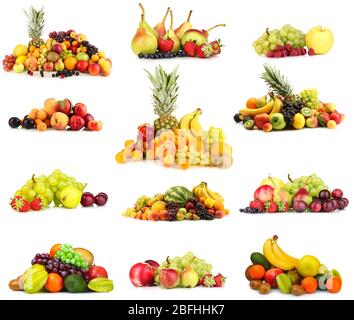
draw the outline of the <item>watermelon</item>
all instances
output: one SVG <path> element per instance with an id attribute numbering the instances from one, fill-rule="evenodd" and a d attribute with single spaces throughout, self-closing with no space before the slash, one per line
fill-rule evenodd
<path id="1" fill-rule="evenodd" d="M 193 198 L 193 192 L 188 189 L 182 186 L 174 186 L 167 190 L 164 195 L 164 200 L 167 202 L 175 202 L 179 204 L 181 208 L 182 207 L 186 204 L 187 201 Z"/>

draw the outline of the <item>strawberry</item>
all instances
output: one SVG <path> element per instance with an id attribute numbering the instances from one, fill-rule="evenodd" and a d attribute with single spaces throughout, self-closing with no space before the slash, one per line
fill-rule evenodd
<path id="1" fill-rule="evenodd" d="M 215 283 L 214 287 L 222 287 L 224 285 L 226 278 L 219 273 L 219 274 L 214 277 Z"/>
<path id="2" fill-rule="evenodd" d="M 40 211 L 42 208 L 42 202 L 40 198 L 37 198 L 33 200 L 30 204 L 31 209 L 35 211 Z"/>
<path id="3" fill-rule="evenodd" d="M 199 46 L 197 46 L 196 51 L 196 56 L 199 58 L 207 58 L 213 55 L 213 50 L 211 45 L 209 44 L 203 44 Z"/>
<path id="4" fill-rule="evenodd" d="M 278 207 L 276 203 L 272 201 L 268 201 L 267 203 L 266 201 L 265 207 L 267 212 L 269 213 L 273 213 L 278 211 Z"/>
<path id="5" fill-rule="evenodd" d="M 213 51 L 213 55 L 215 55 L 220 54 L 222 45 L 220 39 L 216 40 L 215 40 L 211 42 L 210 43 L 211 46 Z"/>
<path id="6" fill-rule="evenodd" d="M 263 211 L 264 211 L 265 207 L 264 204 L 265 203 L 260 200 L 253 200 L 255 201 L 251 201 L 249 205 L 251 207 L 249 208 L 255 209 L 255 208 L 260 210 Z"/>
<path id="7" fill-rule="evenodd" d="M 26 200 L 21 196 L 15 196 L 11 201 L 11 203 L 10 204 L 13 209 L 19 212 L 26 212 L 30 211 L 31 208 L 27 200 Z"/>
<path id="8" fill-rule="evenodd" d="M 216 281 L 212 275 L 213 274 L 206 274 L 202 279 L 202 280 L 201 284 L 205 287 L 214 287 L 216 285 Z"/>
<path id="9" fill-rule="evenodd" d="M 279 202 L 277 203 L 278 207 L 278 211 L 281 212 L 287 212 L 289 209 L 289 204 L 286 202 Z"/>
<path id="10" fill-rule="evenodd" d="M 264 123 L 265 124 L 269 122 L 269 118 L 268 114 L 263 113 L 265 114 L 260 114 L 255 116 L 254 118 L 254 122 L 255 124 L 258 129 L 263 130 Z"/>
<path id="11" fill-rule="evenodd" d="M 159 37 L 158 41 L 158 45 L 159 51 L 164 52 L 169 52 L 173 49 L 174 43 L 173 39 L 161 37 Z"/>
<path id="12" fill-rule="evenodd" d="M 197 47 L 196 42 L 190 40 L 185 43 L 183 48 L 187 55 L 191 57 L 195 57 L 196 53 L 196 49 Z"/>

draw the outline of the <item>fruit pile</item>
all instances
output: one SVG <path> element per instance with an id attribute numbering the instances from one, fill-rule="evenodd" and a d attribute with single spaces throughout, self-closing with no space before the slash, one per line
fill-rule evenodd
<path id="1" fill-rule="evenodd" d="M 255 252 L 251 254 L 251 260 L 252 264 L 246 269 L 245 276 L 250 282 L 250 288 L 257 290 L 262 294 L 268 294 L 273 289 L 278 288 L 283 294 L 292 294 L 296 296 L 313 293 L 319 290 L 327 291 L 331 293 L 338 293 L 341 289 L 342 283 L 342 279 L 338 271 L 334 269 L 329 271 L 316 257 L 310 255 L 306 255 L 299 259 L 293 257 L 284 252 L 277 243 L 278 237 L 275 236 L 265 241 L 263 248 L 263 254 L 259 252 Z"/>
<path id="2" fill-rule="evenodd" d="M 208 263 L 203 259 L 196 257 L 192 252 L 188 252 L 182 257 L 167 258 L 161 265 L 153 260 L 148 260 L 143 263 L 137 263 L 131 267 L 129 275 L 132 284 L 136 287 L 143 287 L 158 286 L 165 289 L 182 288 L 193 288 L 197 286 L 212 287 L 223 287 L 226 278 L 219 273 L 216 276 L 212 275 L 212 265 Z"/>
<path id="3" fill-rule="evenodd" d="M 173 166 L 186 169 L 192 166 L 197 166 L 228 167 L 232 165 L 232 147 L 228 144 L 224 142 L 224 134 L 221 128 L 210 127 L 208 131 L 204 130 L 198 119 L 203 111 L 198 108 L 195 111 L 184 116 L 178 121 L 176 117 L 172 115 L 176 108 L 176 101 L 178 96 L 177 73 L 177 67 L 172 73 L 166 73 L 161 66 L 157 66 L 155 74 L 148 73 L 152 86 L 154 111 L 159 117 L 154 121 L 153 125 L 148 124 L 144 124 L 138 127 L 138 136 L 136 141 L 128 139 L 125 143 L 125 148 L 116 155 L 116 161 L 119 163 L 124 163 L 130 160 L 134 161 L 147 160 L 160 160 L 164 166 L 169 167 Z"/>
<path id="4" fill-rule="evenodd" d="M 92 206 L 94 203 L 98 206 L 104 206 L 108 200 L 108 195 L 102 192 L 95 196 L 89 192 L 83 192 L 86 186 L 87 185 L 80 182 L 77 182 L 75 178 L 71 177 L 56 169 L 48 176 L 42 175 L 38 177 L 34 175 L 17 191 L 11 200 L 10 205 L 15 211 L 23 213 L 31 210 L 38 211 L 49 208 L 52 203 L 54 203 L 55 207 L 62 207 L 70 209 L 76 208 L 80 203 L 84 207 Z"/>
<path id="5" fill-rule="evenodd" d="M 173 14 L 172 9 L 168 8 L 162 20 L 153 29 L 145 20 L 145 10 L 141 3 L 138 3 L 142 11 L 140 24 L 132 40 L 131 45 L 132 50 L 139 58 L 152 59 L 183 57 L 190 56 L 188 57 L 208 58 L 220 54 L 222 46 L 220 40 L 208 41 L 209 31 L 220 26 L 225 26 L 225 24 L 219 24 L 206 30 L 193 29 L 190 21 L 192 10 L 190 10 L 186 21 L 181 24 L 177 29 L 173 30 Z M 168 15 L 170 15 L 170 26 L 167 31 L 165 27 L 165 22 Z"/>
<path id="6" fill-rule="evenodd" d="M 142 196 L 138 199 L 133 207 L 126 210 L 123 214 L 123 216 L 130 217 L 135 219 L 155 221 L 172 221 L 195 220 L 212 220 L 216 218 L 222 218 L 230 213 L 230 211 L 224 207 L 224 199 L 220 194 L 210 189 L 206 182 L 202 182 L 191 190 L 183 186 L 175 186 L 170 188 L 163 194 L 158 194 L 153 197 Z"/>
<path id="7" fill-rule="evenodd" d="M 295 56 L 306 55 L 307 52 L 309 56 L 320 54 L 325 54 L 330 51 L 333 45 L 334 41 L 333 33 L 329 29 L 319 26 L 312 28 L 306 35 L 301 31 L 286 23 L 280 30 L 278 29 L 271 30 L 267 29 L 265 33 L 252 44 L 255 50 L 259 55 L 263 55 L 269 58 L 281 58 L 291 56 Z"/>
<path id="8" fill-rule="evenodd" d="M 254 191 L 254 198 L 246 208 L 240 209 L 240 212 L 247 213 L 260 213 L 291 212 L 303 212 L 307 211 L 314 212 L 332 212 L 345 209 L 349 205 L 349 200 L 343 197 L 343 191 L 339 189 L 334 189 L 330 191 L 321 178 L 314 174 L 307 176 L 303 176 L 293 180 L 288 176 L 289 182 L 285 184 L 281 179 L 270 176 L 262 180 L 261 185 Z"/>
<path id="9" fill-rule="evenodd" d="M 28 34 L 31 39 L 27 45 L 19 44 L 15 47 L 12 55 L 6 55 L 3 61 L 3 67 L 5 71 L 13 71 L 17 73 L 21 73 L 25 71 L 32 76 L 38 71 L 41 77 L 45 77 L 45 72 L 52 72 L 52 77 L 66 78 L 74 75 L 78 76 L 81 73 L 87 73 L 94 76 L 100 75 L 107 76 L 111 73 L 112 61 L 105 57 L 105 53 L 89 42 L 84 34 L 79 34 L 73 30 L 63 31 L 54 31 L 49 33 L 49 38 L 46 42 L 42 38 L 43 30 L 45 21 L 44 17 L 45 13 L 43 8 L 38 10 L 31 6 L 28 11 L 25 11 L 28 22 Z"/>
<path id="10" fill-rule="evenodd" d="M 324 103 L 319 100 L 317 89 L 308 89 L 304 90 L 299 94 L 295 94 L 292 87 L 287 78 L 272 66 L 265 64 L 264 67 L 265 70 L 261 77 L 266 83 L 269 89 L 269 93 L 261 98 L 250 98 L 246 104 L 246 108 L 241 109 L 234 117 L 235 123 L 242 123 L 245 128 L 250 130 L 257 129 L 269 132 L 273 130 L 296 129 L 324 127 L 333 129 L 345 119 L 345 116 L 337 111 L 334 103 Z"/>
<path id="11" fill-rule="evenodd" d="M 55 293 L 65 291 L 72 293 L 80 293 L 92 291 L 95 292 L 109 292 L 113 290 L 113 281 L 108 279 L 108 274 L 105 268 L 93 264 L 94 260 L 94 256 L 89 250 L 82 248 L 74 248 L 68 244 L 54 244 L 48 253 L 37 253 L 31 261 L 32 266 L 24 272 L 24 274 L 9 282 L 9 289 L 16 291 L 24 291 L 29 294 L 43 292 Z"/>
<path id="12" fill-rule="evenodd" d="M 103 125 L 101 121 L 95 120 L 93 116 L 87 112 L 87 108 L 85 104 L 81 103 L 76 103 L 74 106 L 69 99 L 57 100 L 53 98 L 50 98 L 44 101 L 44 107 L 40 109 L 35 108 L 31 110 L 31 112 L 22 119 L 15 117 L 11 117 L 8 122 L 8 123 L 11 128 L 16 128 L 21 127 L 27 129 L 33 129 L 35 128 L 39 131 L 45 131 L 49 128 L 52 128 L 56 130 L 69 130 L 78 131 L 84 128 L 89 131 L 100 131 Z"/>

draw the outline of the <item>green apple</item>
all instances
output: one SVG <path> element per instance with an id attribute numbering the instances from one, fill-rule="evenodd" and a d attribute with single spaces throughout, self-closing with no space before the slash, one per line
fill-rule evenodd
<path id="1" fill-rule="evenodd" d="M 77 60 L 80 61 L 82 60 L 87 61 L 89 60 L 89 55 L 83 52 L 81 52 L 77 54 L 76 57 Z"/>
<path id="2" fill-rule="evenodd" d="M 289 192 L 284 189 L 284 188 L 274 189 L 273 201 L 277 203 L 281 202 L 286 203 L 290 206 L 292 205 L 292 197 L 289 193 Z"/>
<path id="3" fill-rule="evenodd" d="M 13 71 L 17 73 L 22 73 L 24 70 L 24 64 L 22 63 L 16 63 L 13 67 Z"/>
<path id="4" fill-rule="evenodd" d="M 70 186 L 66 187 L 60 192 L 60 200 L 64 207 L 72 209 L 77 207 L 80 203 L 82 195 L 82 192 L 78 189 L 74 187 Z"/>
<path id="5" fill-rule="evenodd" d="M 275 114 L 271 115 L 269 120 L 272 125 L 273 129 L 277 130 L 281 130 L 285 128 L 286 127 L 286 123 L 284 119 L 284 117 L 282 113 L 273 113 Z"/>
<path id="6" fill-rule="evenodd" d="M 319 26 L 312 28 L 307 34 L 305 40 L 307 48 L 311 48 L 314 50 L 315 54 L 325 54 L 330 51 L 333 46 L 334 42 L 334 36 L 331 30 L 327 28 L 325 28 L 321 26 Z"/>

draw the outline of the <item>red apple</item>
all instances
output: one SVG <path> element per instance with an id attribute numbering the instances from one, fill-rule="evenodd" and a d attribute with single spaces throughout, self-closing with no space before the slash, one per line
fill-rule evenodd
<path id="1" fill-rule="evenodd" d="M 71 101 L 69 99 L 66 99 L 58 101 L 58 111 L 59 111 L 68 115 L 69 115 L 71 111 L 72 105 Z"/>
<path id="2" fill-rule="evenodd" d="M 87 108 L 85 104 L 81 103 L 76 103 L 73 109 L 74 116 L 75 115 L 76 115 L 80 116 L 84 118 L 86 116 L 87 112 Z"/>
<path id="3" fill-rule="evenodd" d="M 138 263 L 134 265 L 133 265 L 131 269 L 130 268 L 129 276 L 132 283 L 135 287 L 145 287 L 150 286 L 153 284 L 154 280 L 154 268 L 150 265 L 146 263 Z"/>
<path id="4" fill-rule="evenodd" d="M 86 73 L 89 66 L 89 63 L 88 62 L 84 60 L 81 60 L 77 62 L 76 66 L 76 70 L 80 71 L 78 72 Z"/>
<path id="5" fill-rule="evenodd" d="M 87 273 L 89 280 L 91 280 L 95 278 L 108 278 L 108 274 L 106 270 L 103 267 L 99 266 L 91 266 Z"/>
<path id="6" fill-rule="evenodd" d="M 44 63 L 43 66 L 43 70 L 47 72 L 50 72 L 54 70 L 54 66 L 53 62 L 48 61 Z"/>
<path id="7" fill-rule="evenodd" d="M 88 70 L 89 74 L 95 76 L 99 75 L 101 71 L 101 66 L 100 68 L 99 64 L 95 63 L 91 63 L 90 65 L 89 63 Z"/>
<path id="8" fill-rule="evenodd" d="M 94 118 L 91 114 L 87 113 L 84 118 L 85 122 L 85 127 L 88 127 L 88 123 L 91 121 L 94 121 Z"/>
<path id="9" fill-rule="evenodd" d="M 90 131 L 100 131 L 102 129 L 103 125 L 104 124 L 100 121 L 94 120 L 93 121 L 89 121 L 87 125 L 87 129 Z"/>
<path id="10" fill-rule="evenodd" d="M 256 189 L 256 190 L 254 193 L 254 200 L 260 200 L 265 203 L 265 202 L 274 200 L 273 199 L 274 193 L 274 189 L 272 186 L 268 185 L 263 185 Z"/>
<path id="11" fill-rule="evenodd" d="M 85 125 L 85 121 L 83 117 L 77 115 L 73 115 L 70 119 L 69 121 L 69 125 L 72 130 L 77 131 L 81 130 Z"/>
<path id="12" fill-rule="evenodd" d="M 169 269 L 164 269 L 160 270 L 159 275 L 159 277 L 160 285 L 165 288 L 168 289 L 177 287 L 180 281 L 180 275 L 178 271 L 174 269 L 171 269 L 167 268 Z"/>
<path id="13" fill-rule="evenodd" d="M 63 50 L 61 44 L 57 43 L 58 44 L 54 44 L 52 48 L 52 51 L 55 52 L 60 55 L 61 54 Z"/>
<path id="14" fill-rule="evenodd" d="M 264 278 L 265 282 L 269 284 L 272 288 L 276 288 L 278 287 L 276 279 L 277 275 L 281 274 L 284 272 L 279 268 L 272 268 L 266 271 Z"/>
<path id="15" fill-rule="evenodd" d="M 154 268 L 158 268 L 160 265 L 159 263 L 153 260 L 147 260 L 144 262 L 150 265 Z"/>

